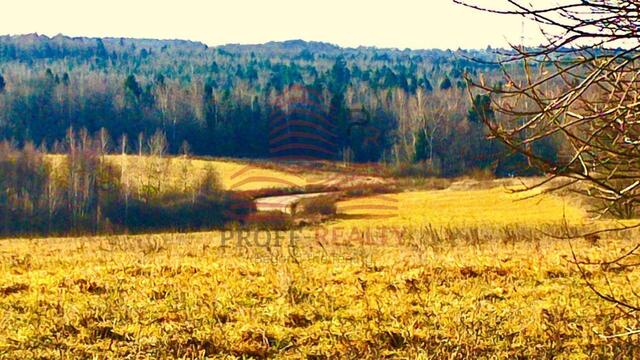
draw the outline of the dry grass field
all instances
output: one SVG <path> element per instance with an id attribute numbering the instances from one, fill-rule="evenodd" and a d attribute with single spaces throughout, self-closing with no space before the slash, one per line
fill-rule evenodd
<path id="1" fill-rule="evenodd" d="M 567 244 L 547 239 L 514 242 L 488 241 L 475 244 L 459 241 L 428 245 L 410 244 L 403 246 L 329 246 L 324 249 L 302 242 L 296 252 L 275 248 L 220 246 L 220 233 L 72 239 L 8 240 L 0 241 L 0 358 L 173 358 L 251 358 L 274 357 L 305 358 L 379 358 L 399 356 L 409 358 L 505 358 L 524 357 L 547 358 L 631 357 L 638 355 L 637 342 L 633 337 L 606 340 L 599 335 L 623 332 L 630 324 L 610 305 L 602 302 L 586 289 L 578 272 L 566 262 L 570 254 Z M 579 253 L 597 259 L 631 245 L 629 240 L 603 242 L 598 248 L 583 242 L 574 243 Z M 591 281 L 603 287 L 606 275 L 614 287 L 638 282 L 639 272 L 605 272 L 596 269 L 589 273 Z"/>
<path id="2" fill-rule="evenodd" d="M 606 338 L 639 327 L 612 305 L 600 300 L 586 286 L 582 275 L 573 264 L 570 243 L 545 236 L 540 230 L 558 230 L 563 218 L 572 226 L 589 226 L 584 210 L 570 200 L 549 196 L 521 199 L 528 194 L 511 194 L 503 187 L 480 189 L 414 191 L 339 202 L 339 217 L 324 227 L 277 233 L 258 232 L 258 241 L 246 233 L 219 232 L 49 239 L 0 239 L 0 358 L 15 359 L 46 358 L 277 358 L 321 359 L 338 358 L 637 358 L 640 354 L 637 336 Z M 588 268 L 586 278 L 596 285 L 631 297 L 640 280 L 640 270 L 613 268 Z M 636 233 L 593 242 L 574 240 L 571 244 L 579 257 L 593 260 L 612 258 L 635 245 Z M 230 174 L 242 165 L 215 162 L 228 188 Z M 389 228 L 391 236 L 368 242 L 364 233 Z"/>
<path id="3" fill-rule="evenodd" d="M 161 178 L 161 183 L 165 191 L 182 191 L 196 186 L 209 169 L 218 173 L 222 189 L 236 191 L 248 191 L 264 189 L 278 189 L 318 185 L 331 186 L 351 186 L 362 183 L 380 183 L 381 179 L 370 176 L 342 173 L 325 169 L 314 169 L 302 166 L 287 166 L 264 162 L 258 162 L 224 159 L 198 159 L 179 157 L 152 158 L 148 156 L 126 155 L 106 155 L 107 160 L 121 169 L 125 169 L 124 174 L 124 181 L 134 188 L 140 187 L 153 176 Z M 62 163 L 65 156 L 61 155 L 46 155 L 54 168 Z"/>
<path id="4" fill-rule="evenodd" d="M 574 225 L 586 221 L 586 213 L 573 199 L 550 196 L 534 196 L 540 191 L 518 192 L 511 192 L 518 187 L 507 187 L 497 186 L 486 189 L 448 189 L 437 191 L 412 191 L 395 194 L 377 195 L 343 201 L 338 204 L 339 212 L 346 215 L 338 224 L 346 226 L 375 226 L 380 223 L 380 219 L 384 219 L 384 224 L 390 226 L 421 226 L 427 224 L 438 226 L 474 227 L 481 226 L 504 226 L 517 224 L 531 226 L 560 223 L 565 219 Z"/>
<path id="5" fill-rule="evenodd" d="M 316 174 L 312 175 L 297 174 L 269 169 L 254 164 L 237 161 L 189 159 L 178 157 L 167 157 L 160 159 L 156 159 L 145 156 L 127 155 L 108 155 L 107 160 L 126 170 L 125 173 L 126 179 L 132 187 L 139 186 L 150 174 L 157 173 L 162 177 L 163 183 L 167 190 L 178 190 L 195 186 L 204 175 L 207 169 L 213 169 L 219 174 L 221 184 L 224 189 L 238 191 L 255 190 L 266 188 L 281 188 L 303 186 L 321 181 L 324 176 Z M 49 155 L 49 159 L 54 163 L 54 167 L 65 158 L 59 155 Z"/>

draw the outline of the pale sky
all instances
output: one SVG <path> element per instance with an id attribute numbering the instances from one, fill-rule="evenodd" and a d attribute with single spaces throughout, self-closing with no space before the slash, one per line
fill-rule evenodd
<path id="1" fill-rule="evenodd" d="M 233 43 L 247 44 L 294 39 L 322 41 L 350 47 L 362 45 L 371 46 L 421 49 L 428 48 L 483 48 L 487 46 L 502 47 L 507 45 L 507 40 L 520 44 L 523 25 L 522 18 L 489 14 L 466 8 L 447 0 L 322 0 L 314 2 L 301 0 L 229 0 L 225 1 L 185 0 L 176 1 L 128 0 L 97 1 L 93 0 L 11 0 L 0 3 L 0 34 L 22 34 L 35 32 L 52 36 L 61 33 L 72 36 L 108 37 L 124 37 L 197 40 L 210 45 Z M 525 24 L 524 33 L 527 44 L 532 45 L 541 43 L 539 31 L 533 24 Z M 476 0 L 476 3 L 498 5 L 505 0 Z"/>

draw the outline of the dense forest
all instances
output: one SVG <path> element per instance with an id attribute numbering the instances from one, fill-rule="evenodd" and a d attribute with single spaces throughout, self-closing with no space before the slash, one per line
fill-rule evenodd
<path id="1" fill-rule="evenodd" d="M 480 108 L 491 113 L 490 102 L 481 96 L 474 99 L 475 107 L 465 89 L 464 73 L 498 81 L 500 72 L 497 66 L 471 59 L 493 60 L 497 55 L 490 49 L 480 51 L 408 50 L 366 48 L 342 48 L 328 44 L 296 40 L 258 45 L 227 45 L 212 48 L 197 42 L 170 40 L 72 38 L 60 35 L 51 38 L 34 34 L 0 37 L 0 137 L 19 146 L 30 143 L 51 152 L 63 152 L 61 144 L 69 129 L 85 129 L 92 135 L 104 128 L 110 136 L 109 143 L 136 152 L 158 129 L 168 135 L 170 153 L 178 153 L 187 145 L 192 153 L 200 155 L 259 158 L 282 157 L 319 158 L 357 162 L 383 162 L 397 166 L 418 166 L 424 175 L 455 176 L 477 169 L 485 169 L 502 176 L 530 171 L 521 159 L 511 156 L 496 142 L 487 139 L 483 125 L 475 112 Z M 547 151 L 555 151 L 551 143 Z"/>

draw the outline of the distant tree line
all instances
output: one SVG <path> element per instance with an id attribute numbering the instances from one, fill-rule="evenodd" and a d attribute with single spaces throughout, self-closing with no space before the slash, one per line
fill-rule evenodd
<path id="1" fill-rule="evenodd" d="M 527 163 L 519 158 L 502 159 L 506 149 L 486 138 L 482 124 L 468 112 L 473 106 L 465 91 L 464 73 L 481 75 L 498 83 L 499 72 L 495 66 L 469 61 L 471 57 L 492 60 L 496 55 L 488 50 L 474 52 L 387 50 L 365 48 L 343 49 L 328 44 L 294 41 L 253 46 L 234 45 L 211 48 L 199 43 L 183 41 L 72 38 L 25 35 L 0 37 L 0 137 L 22 146 L 28 142 L 58 152 L 69 128 L 86 128 L 90 134 L 105 129 L 114 136 L 112 143 L 123 135 L 131 139 L 148 138 L 159 129 L 167 134 L 169 153 L 177 153 L 185 141 L 197 155 L 262 158 L 273 156 L 273 120 L 292 89 L 302 87 L 317 97 L 318 106 L 308 109 L 306 120 L 313 123 L 322 118 L 332 122 L 330 151 L 325 152 L 325 158 L 358 162 L 383 162 L 396 165 L 413 164 L 427 174 L 453 177 L 481 167 L 503 175 L 527 171 Z M 300 134 L 289 117 L 284 119 L 289 134 Z M 325 136 L 313 127 L 306 127 L 306 137 Z"/>

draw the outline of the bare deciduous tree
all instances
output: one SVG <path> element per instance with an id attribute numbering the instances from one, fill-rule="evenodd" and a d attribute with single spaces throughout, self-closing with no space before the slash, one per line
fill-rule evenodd
<path id="1" fill-rule="evenodd" d="M 504 0 L 504 8 L 484 8 L 471 1 L 453 0 L 457 3 L 493 13 L 524 17 L 538 24 L 546 38 L 546 42 L 535 48 L 518 45 L 500 54 L 498 60 L 503 70 L 503 84 L 490 84 L 484 79 L 469 79 L 471 96 L 478 92 L 492 94 L 492 104 L 499 116 L 495 119 L 487 116 L 482 117 L 492 135 L 514 150 L 524 155 L 535 165 L 551 175 L 535 186 L 540 187 L 559 177 L 571 179 L 561 185 L 548 187 L 547 192 L 576 184 L 572 188 L 592 201 L 597 216 L 610 215 L 627 218 L 637 217 L 640 204 L 640 87 L 640 38 L 638 32 L 640 24 L 640 2 L 633 0 L 560 0 L 546 7 L 539 2 Z M 595 263 L 579 259 L 574 254 L 574 262 L 584 274 L 584 267 L 591 266 L 626 269 L 638 265 L 640 245 L 617 255 L 610 261 Z M 628 286 L 632 295 L 626 297 L 613 289 L 602 290 L 595 287 L 585 275 L 588 284 L 599 296 L 618 305 L 628 314 L 632 315 L 640 309 L 640 302 L 633 285 Z M 563 150 L 557 157 L 535 150 L 537 144 L 550 138 L 558 139 L 563 145 Z M 636 334 L 639 330 L 630 330 L 628 334 Z"/>
<path id="2" fill-rule="evenodd" d="M 527 156 L 530 161 L 554 177 L 563 176 L 586 185 L 581 191 L 585 195 L 598 200 L 601 205 L 596 209 L 601 215 L 610 214 L 620 217 L 633 217 L 640 202 L 640 129 L 637 117 L 640 107 L 640 66 L 638 49 L 640 45 L 635 28 L 640 22 L 638 15 L 639 3 L 630 1 L 588 0 L 565 1 L 548 8 L 537 8 L 519 1 L 507 0 L 512 9 L 484 9 L 492 12 L 525 16 L 540 24 L 547 37 L 547 43 L 535 48 L 513 46 L 513 51 L 503 54 L 504 85 L 488 84 L 482 78 L 472 81 L 473 89 L 493 93 L 494 106 L 502 118 L 497 121 L 488 117 L 483 118 L 493 135 L 515 150 Z M 554 158 L 535 152 L 535 144 L 551 137 L 560 138 L 565 146 L 562 156 Z"/>

